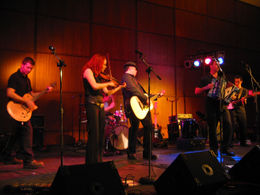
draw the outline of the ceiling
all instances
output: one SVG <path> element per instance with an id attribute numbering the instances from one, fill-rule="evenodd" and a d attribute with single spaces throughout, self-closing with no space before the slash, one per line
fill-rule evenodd
<path id="1" fill-rule="evenodd" d="M 260 0 L 241 0 L 239 1 L 244 2 L 252 5 L 258 7 L 260 7 Z"/>

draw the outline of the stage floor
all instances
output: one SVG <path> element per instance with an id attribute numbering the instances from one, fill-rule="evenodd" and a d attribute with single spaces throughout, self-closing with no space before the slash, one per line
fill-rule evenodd
<path id="1" fill-rule="evenodd" d="M 149 176 L 155 181 L 176 158 L 180 154 L 186 152 L 196 152 L 208 150 L 208 146 L 207 143 L 204 150 L 189 150 L 191 151 L 177 149 L 176 144 L 168 144 L 168 146 L 153 149 L 153 153 L 157 155 L 158 159 L 155 161 L 151 161 L 151 165 L 149 167 L 149 161 L 142 158 L 142 147 L 138 145 L 137 160 L 127 160 L 126 151 L 122 151 L 121 154 L 116 154 L 109 156 L 104 156 L 102 161 L 113 161 L 117 169 L 122 181 L 128 180 L 129 185 L 125 187 L 125 191 L 129 194 L 157 194 L 153 185 L 143 185 L 138 182 L 140 178 Z M 9 194 L 3 192 L 3 189 L 21 190 L 22 191 L 16 194 L 34 194 L 35 190 L 48 192 L 48 188 L 52 183 L 54 178 L 61 163 L 60 151 L 59 146 L 49 146 L 41 151 L 35 151 L 35 157 L 36 159 L 45 163 L 45 167 L 34 170 L 26 170 L 22 168 L 22 165 L 4 165 L 1 161 L 0 166 L 0 184 L 1 194 Z M 84 164 L 84 156 L 85 152 L 83 148 L 76 146 L 64 146 L 63 165 L 71 165 Z M 258 143 L 251 143 L 250 147 L 243 147 L 236 145 L 230 150 L 235 152 L 236 156 L 232 157 L 224 157 L 222 160 L 221 165 L 227 170 L 235 164 Z M 27 186 L 27 193 L 24 192 Z M 219 163 L 221 159 L 218 157 Z M 12 188 L 5 188 L 8 186 Z"/>

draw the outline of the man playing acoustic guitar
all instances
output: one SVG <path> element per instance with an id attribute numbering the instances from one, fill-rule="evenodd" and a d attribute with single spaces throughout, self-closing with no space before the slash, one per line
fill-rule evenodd
<path id="1" fill-rule="evenodd" d="M 143 154 L 143 158 L 145 159 L 149 159 L 150 148 L 150 144 L 151 140 L 149 135 L 152 128 L 151 114 L 150 112 L 146 114 L 144 118 L 140 120 L 135 114 L 130 104 L 131 99 L 133 96 L 137 96 L 141 102 L 145 105 L 149 104 L 148 103 L 148 98 L 145 94 L 145 92 L 141 85 L 137 82 L 136 78 L 135 78 L 137 74 L 137 67 L 135 62 L 127 62 L 124 66 L 124 70 L 125 72 L 122 78 L 122 82 L 126 82 L 126 88 L 123 88 L 122 90 L 124 102 L 124 106 L 126 114 L 126 117 L 129 118 L 131 126 L 129 130 L 129 135 L 128 150 L 127 152 L 129 161 L 130 160 L 136 160 L 136 155 L 137 133 L 140 121 L 141 122 L 144 128 Z M 151 160 L 156 160 L 157 156 L 152 154 L 151 156 Z"/>
<path id="2" fill-rule="evenodd" d="M 43 167 L 45 163 L 33 160 L 32 141 L 32 135 L 33 131 L 32 126 L 30 120 L 30 116 L 27 121 L 19 121 L 12 118 L 15 118 L 11 115 L 9 109 L 8 112 L 12 117 L 11 122 L 12 128 L 12 132 L 3 155 L 3 159 L 5 164 L 21 164 L 23 160 L 23 168 L 28 169 L 35 169 L 39 167 Z M 34 92 L 32 91 L 30 79 L 29 80 L 28 75 L 32 70 L 36 62 L 30 57 L 25 57 L 20 67 L 17 72 L 13 73 L 8 79 L 7 96 L 11 102 L 15 102 L 19 103 L 29 111 L 34 111 L 37 107 L 32 99 L 33 98 L 28 98 L 25 94 L 29 94 L 33 97 L 39 96 L 38 95 L 43 92 Z M 12 153 L 16 144 L 18 144 L 19 149 L 16 154 L 19 159 L 12 156 Z M 53 88 L 49 86 L 44 92 L 50 92 Z"/>

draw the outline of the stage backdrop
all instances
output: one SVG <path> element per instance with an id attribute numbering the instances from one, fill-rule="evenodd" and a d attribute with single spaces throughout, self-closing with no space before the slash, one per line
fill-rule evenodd
<path id="1" fill-rule="evenodd" d="M 256 7 L 234 0 L 120 0 L 2 0 L 0 4 L 0 22 L 1 26 L 0 37 L 0 99 L 0 132 L 9 132 L 9 117 L 6 111 L 6 104 L 8 100 L 5 95 L 8 77 L 19 68 L 23 58 L 27 56 L 33 57 L 36 61 L 36 65 L 30 76 L 33 89 L 37 91 L 44 90 L 51 82 L 57 82 L 57 86 L 51 94 L 47 94 L 37 101 L 39 108 L 32 114 L 43 119 L 44 137 L 44 145 L 59 144 L 60 126 L 60 70 L 57 66 L 57 60 L 48 49 L 50 45 L 54 46 L 59 57 L 64 60 L 66 65 L 63 69 L 63 77 L 62 94 L 64 110 L 64 123 L 65 143 L 77 142 L 79 130 L 83 133 L 85 128 L 84 124 L 80 125 L 80 105 L 84 103 L 84 94 L 81 76 L 81 68 L 94 53 L 100 53 L 109 54 L 112 75 L 120 81 L 123 73 L 123 64 L 128 61 L 136 61 L 139 67 L 138 78 L 146 90 L 148 86 L 148 76 L 146 72 L 146 67 L 134 50 L 142 51 L 144 59 L 163 80 L 159 80 L 151 73 L 151 93 L 156 93 L 163 89 L 167 91 L 165 96 L 159 99 L 157 111 L 158 124 L 162 126 L 163 137 L 167 138 L 167 131 L 168 117 L 175 114 L 191 113 L 195 119 L 197 110 L 204 113 L 204 96 L 194 96 L 194 89 L 199 83 L 200 78 L 207 73 L 208 68 L 204 66 L 196 69 L 184 67 L 184 61 L 187 56 L 219 50 L 225 51 L 225 63 L 222 68 L 230 79 L 235 73 L 244 76 L 246 86 L 250 88 L 249 76 L 244 67 L 245 63 L 250 65 L 256 78 L 259 78 L 260 50 L 260 9 Z M 119 92 L 115 94 L 116 106 L 113 112 L 119 109 L 123 95 Z M 249 123 L 254 123 L 254 112 L 249 119 Z"/>

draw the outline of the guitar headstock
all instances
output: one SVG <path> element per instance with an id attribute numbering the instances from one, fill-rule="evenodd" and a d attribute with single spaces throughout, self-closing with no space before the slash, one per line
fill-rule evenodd
<path id="1" fill-rule="evenodd" d="M 163 96 L 165 94 L 165 90 L 163 90 L 159 93 L 159 97 Z"/>

